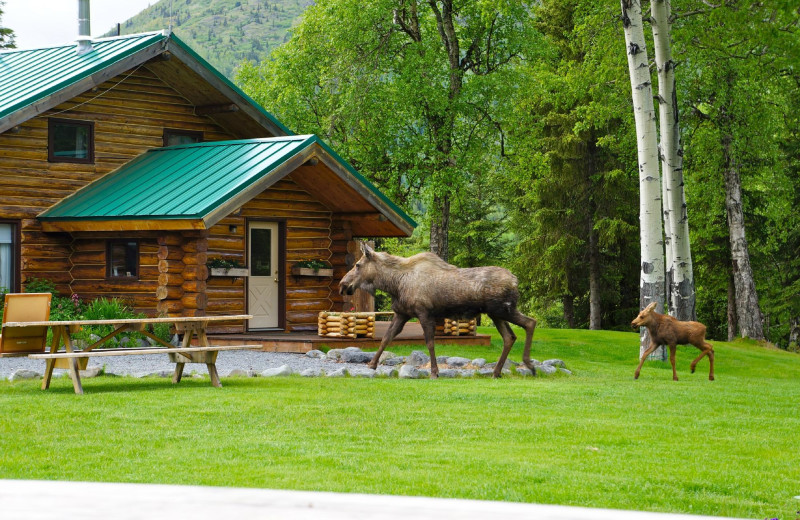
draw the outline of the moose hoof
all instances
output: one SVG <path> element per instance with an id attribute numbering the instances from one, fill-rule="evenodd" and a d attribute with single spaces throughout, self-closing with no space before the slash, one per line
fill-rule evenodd
<path id="1" fill-rule="evenodd" d="M 369 369 L 376 370 L 377 368 L 377 363 L 373 363 L 371 362 L 366 365 Z"/>
<path id="2" fill-rule="evenodd" d="M 709 376 L 709 381 L 713 381 L 715 380 L 714 376 Z"/>

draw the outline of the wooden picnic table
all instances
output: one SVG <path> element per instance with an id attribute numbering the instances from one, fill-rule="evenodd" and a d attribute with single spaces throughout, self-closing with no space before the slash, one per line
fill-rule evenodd
<path id="1" fill-rule="evenodd" d="M 209 344 L 206 331 L 210 322 L 246 320 L 251 319 L 252 315 L 229 315 L 224 316 L 180 317 L 93 320 L 6 322 L 2 327 L 50 327 L 53 333 L 49 352 L 28 354 L 29 358 L 46 360 L 46 369 L 42 384 L 42 390 L 49 388 L 53 370 L 59 360 L 66 360 L 76 394 L 83 394 L 80 378 L 79 359 L 87 359 L 91 357 L 126 355 L 167 354 L 176 365 L 172 383 L 180 383 L 185 363 L 206 363 L 213 387 L 222 387 L 215 365 L 217 355 L 220 350 L 255 349 L 261 345 L 241 345 L 213 346 Z M 151 348 L 120 348 L 96 349 L 125 331 L 137 332 L 149 338 L 159 346 Z M 113 331 L 82 350 L 76 350 L 70 334 L 81 330 L 82 326 L 96 326 L 107 325 L 114 327 Z M 165 341 L 149 331 L 147 327 L 163 323 L 173 325 L 178 332 L 183 334 L 181 345 L 177 347 Z M 198 346 L 191 346 L 192 341 L 196 336 Z M 59 350 L 63 344 L 64 350 Z"/>

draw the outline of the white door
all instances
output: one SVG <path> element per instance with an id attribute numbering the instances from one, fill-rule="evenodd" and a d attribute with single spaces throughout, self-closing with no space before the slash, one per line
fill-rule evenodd
<path id="1" fill-rule="evenodd" d="M 260 329 L 277 328 L 279 324 L 280 279 L 279 256 L 278 224 L 274 222 L 250 222 L 248 228 L 248 262 L 250 273 L 248 280 L 248 313 L 253 316 L 248 325 L 248 329 Z"/>

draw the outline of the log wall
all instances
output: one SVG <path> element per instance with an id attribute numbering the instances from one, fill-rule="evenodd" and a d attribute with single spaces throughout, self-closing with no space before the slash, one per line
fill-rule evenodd
<path id="1" fill-rule="evenodd" d="M 286 231 L 286 253 L 284 266 L 286 295 L 285 306 L 285 323 L 287 331 L 317 331 L 317 316 L 320 311 L 333 309 L 339 292 L 334 287 L 336 277 L 296 276 L 291 274 L 291 266 L 299 261 L 313 259 L 327 260 L 336 265 L 344 262 L 344 255 L 336 250 L 330 210 L 291 180 L 291 174 L 242 206 L 241 210 L 227 217 L 211 228 L 208 242 L 209 246 L 208 257 L 239 261 L 243 265 L 247 265 L 246 250 L 246 227 L 249 220 L 270 220 L 284 223 Z M 208 302 L 207 307 L 208 314 L 242 313 L 247 311 L 247 288 L 245 278 L 211 276 L 207 283 Z M 228 332 L 241 332 L 241 327 L 230 327 Z"/>
<path id="2" fill-rule="evenodd" d="M 129 71 L 28 121 L 14 129 L 0 134 L 0 218 L 18 221 L 21 229 L 21 282 L 33 277 L 53 280 L 62 294 L 78 293 L 81 297 L 122 296 L 130 299 L 137 309 L 151 314 L 156 312 L 155 293 L 160 278 L 158 248 L 154 235 L 141 242 L 141 273 L 138 282 L 105 282 L 105 245 L 103 240 L 75 239 L 67 234 L 43 233 L 35 216 L 65 197 L 151 148 L 162 146 L 164 128 L 202 131 L 206 141 L 234 139 L 208 117 L 195 115 L 193 105 L 144 66 L 129 75 Z M 47 155 L 48 117 L 94 121 L 95 164 L 49 163 Z M 190 287 L 184 303 L 195 313 L 202 310 L 201 283 Z M 193 265 L 199 265 L 203 252 L 199 252 Z M 196 279 L 200 273 L 183 273 Z"/>

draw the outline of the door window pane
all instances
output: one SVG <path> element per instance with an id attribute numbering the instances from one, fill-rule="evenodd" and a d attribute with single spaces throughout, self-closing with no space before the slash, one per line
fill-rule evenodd
<path id="1" fill-rule="evenodd" d="M 272 230 L 268 229 L 251 229 L 251 276 L 272 276 L 272 271 L 271 262 Z"/>

